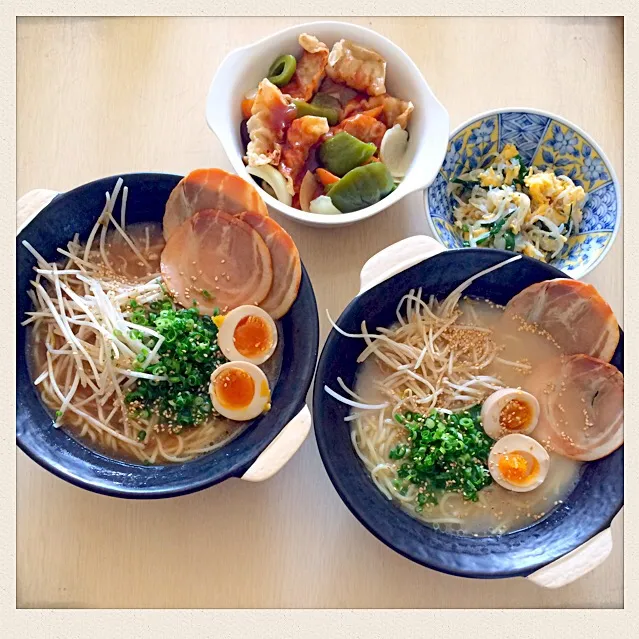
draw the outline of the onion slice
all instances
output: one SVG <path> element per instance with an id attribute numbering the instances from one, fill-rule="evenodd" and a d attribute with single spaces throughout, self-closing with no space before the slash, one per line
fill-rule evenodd
<path id="1" fill-rule="evenodd" d="M 301 209 L 306 212 L 310 212 L 310 205 L 315 196 L 318 191 L 318 186 L 319 184 L 312 171 L 307 171 L 300 185 L 299 197 Z"/>
<path id="2" fill-rule="evenodd" d="M 387 129 L 382 139 L 380 150 L 380 159 L 387 167 L 394 178 L 403 178 L 406 172 L 407 158 L 408 132 L 401 128 L 400 124 L 396 124 L 391 128 Z"/>
<path id="3" fill-rule="evenodd" d="M 325 195 L 322 195 L 317 198 L 311 201 L 309 206 L 310 212 L 315 213 L 333 215 L 341 214 L 341 211 L 334 206 L 330 197 Z"/>
<path id="4" fill-rule="evenodd" d="M 246 166 L 248 173 L 265 181 L 274 191 L 278 200 L 287 206 L 291 206 L 292 202 L 292 197 L 287 188 L 287 182 L 285 178 L 276 168 L 271 165 L 263 165 L 255 167 Z"/>

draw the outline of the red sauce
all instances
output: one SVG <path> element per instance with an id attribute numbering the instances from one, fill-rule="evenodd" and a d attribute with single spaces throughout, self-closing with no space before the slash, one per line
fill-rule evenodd
<path id="1" fill-rule="evenodd" d="M 285 133 L 290 124 L 296 118 L 296 109 L 294 105 L 284 105 L 278 102 L 269 109 L 269 119 L 270 129 L 277 132 L 279 139 L 284 139 Z"/>

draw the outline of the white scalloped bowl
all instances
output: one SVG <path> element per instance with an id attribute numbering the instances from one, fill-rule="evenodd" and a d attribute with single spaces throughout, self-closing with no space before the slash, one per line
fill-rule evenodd
<path id="1" fill-rule="evenodd" d="M 380 34 L 354 24 L 330 21 L 295 25 L 267 37 L 253 44 L 233 51 L 225 58 L 214 77 L 207 97 L 206 110 L 207 123 L 221 143 L 235 171 L 242 177 L 259 188 L 262 197 L 269 206 L 287 217 L 307 225 L 319 227 L 331 227 L 347 225 L 369 218 L 388 208 L 410 193 L 426 189 L 435 178 L 445 156 L 449 132 L 449 115 L 436 98 L 416 65 L 402 49 Z M 278 56 L 284 53 L 299 54 L 298 36 L 305 32 L 314 35 L 330 47 L 341 38 L 347 38 L 375 50 L 387 60 L 387 89 L 390 94 L 413 102 L 415 107 L 408 125 L 409 137 L 408 153 L 413 157 L 405 178 L 393 192 L 376 204 L 355 212 L 338 215 L 327 215 L 308 213 L 283 204 L 260 188 L 246 169 L 242 159 L 244 154 L 240 134 L 241 115 L 240 104 L 245 93 L 255 87 L 264 78 L 269 65 Z"/>

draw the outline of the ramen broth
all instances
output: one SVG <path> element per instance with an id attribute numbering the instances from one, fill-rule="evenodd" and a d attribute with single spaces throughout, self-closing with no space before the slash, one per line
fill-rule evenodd
<path id="1" fill-rule="evenodd" d="M 580 463 L 550 452 L 550 467 L 545 481 L 537 488 L 529 492 L 512 492 L 494 482 L 480 491 L 476 502 L 465 500 L 460 493 L 446 492 L 440 497 L 437 505 L 426 504 L 421 512 L 416 512 L 413 500 L 402 499 L 399 494 L 393 493 L 393 500 L 410 514 L 438 529 L 457 534 L 482 536 L 506 533 L 527 527 L 547 515 L 569 495 L 578 481 Z M 549 336 L 540 335 L 516 320 L 507 320 L 503 314 L 503 308 L 487 301 L 463 298 L 457 306 L 462 313 L 457 322 L 492 329 L 493 338 L 500 349 L 499 358 L 523 365 L 519 367 L 495 361 L 481 372 L 499 378 L 504 386 L 529 390 L 527 381 L 535 367 L 561 352 Z M 401 462 L 394 462 L 389 457 L 390 450 L 399 443 L 407 443 L 406 430 L 392 419 L 392 407 L 384 410 L 384 419 L 352 420 L 352 436 L 359 454 L 369 460 L 368 466 L 376 465 L 373 460 L 384 460 L 391 465 L 391 472 L 396 471 Z M 382 370 L 378 358 L 370 357 L 361 364 L 356 379 L 355 394 L 372 404 L 384 403 L 385 398 L 374 384 L 388 375 L 388 370 Z M 360 429 L 365 429 L 364 439 Z M 535 430 L 530 436 L 535 438 Z"/>
<path id="2" fill-rule="evenodd" d="M 179 435 L 161 429 L 153 434 L 159 445 L 156 449 L 160 454 L 133 453 L 129 448 L 119 445 L 117 438 L 87 427 L 86 420 L 68 411 L 62 420 L 62 427 L 82 443 L 110 457 L 147 463 L 179 462 L 217 449 L 226 444 L 250 426 L 251 421 L 235 421 L 213 414 L 197 426 L 184 428 Z M 130 284 L 147 281 L 160 272 L 160 256 L 165 243 L 161 223 L 135 223 L 126 226 L 127 234 L 139 249 L 148 266 L 136 256 L 121 235 L 114 230 L 110 230 L 106 236 L 105 249 L 106 261 L 110 267 L 104 272 L 121 284 Z M 30 346 L 29 368 L 32 380 L 36 380 L 47 368 L 46 350 L 44 342 L 45 333 L 37 322 L 30 328 L 27 342 Z M 276 322 L 278 333 L 277 346 L 273 354 L 261 367 L 267 377 L 270 387 L 274 388 L 280 373 L 283 347 L 283 338 L 280 323 Z M 91 401 L 82 407 L 90 416 L 102 422 L 107 419 L 113 407 L 111 401 L 100 407 L 97 402 Z M 38 384 L 41 397 L 52 418 L 60 400 L 43 384 Z M 112 414 L 109 424 L 116 431 L 126 433 L 132 426 L 129 419 L 118 410 Z M 81 403 L 94 392 L 88 387 L 78 386 L 74 396 L 74 404 Z M 67 342 L 60 336 L 59 341 L 60 349 Z M 70 383 L 71 369 L 69 365 L 66 383 Z M 58 263 L 58 268 L 64 268 L 65 261 Z"/>

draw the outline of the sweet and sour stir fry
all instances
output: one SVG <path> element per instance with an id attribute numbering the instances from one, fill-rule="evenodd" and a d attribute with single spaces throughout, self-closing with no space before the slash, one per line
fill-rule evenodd
<path id="1" fill-rule="evenodd" d="M 302 33 L 298 38 L 303 54 L 298 58 L 287 52 L 275 60 L 258 86 L 247 94 L 241 104 L 243 118 L 241 130 L 248 170 L 264 189 L 283 203 L 307 212 L 333 214 L 353 212 L 375 204 L 392 192 L 404 176 L 407 163 L 408 123 L 414 107 L 412 103 L 392 96 L 386 90 L 386 61 L 376 52 L 344 39 L 335 43 L 331 50 L 314 36 Z"/>

